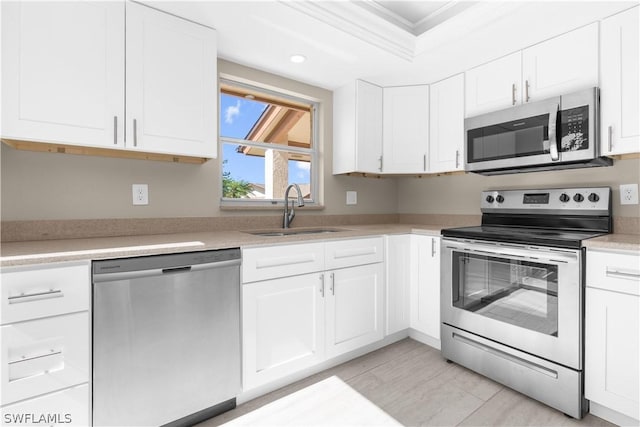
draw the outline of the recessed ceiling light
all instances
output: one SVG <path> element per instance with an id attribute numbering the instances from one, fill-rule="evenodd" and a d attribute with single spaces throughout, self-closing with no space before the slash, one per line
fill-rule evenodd
<path id="1" fill-rule="evenodd" d="M 290 61 L 294 63 L 302 63 L 306 61 L 306 57 L 303 55 L 299 54 L 295 54 L 290 56 Z"/>

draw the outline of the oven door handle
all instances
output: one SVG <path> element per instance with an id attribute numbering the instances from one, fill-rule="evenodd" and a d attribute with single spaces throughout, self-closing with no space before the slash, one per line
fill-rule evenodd
<path id="1" fill-rule="evenodd" d="M 451 245 L 447 244 L 445 248 L 453 251 L 457 251 L 467 253 L 474 253 L 501 258 L 516 258 L 521 260 L 525 260 L 533 262 L 543 262 L 555 264 L 569 264 L 578 262 L 578 254 L 571 252 L 566 253 L 560 252 L 540 252 L 533 250 L 519 249 L 511 249 L 507 251 L 502 251 L 496 248 L 480 246 L 476 244 L 469 244 L 468 246 L 460 245 Z"/>

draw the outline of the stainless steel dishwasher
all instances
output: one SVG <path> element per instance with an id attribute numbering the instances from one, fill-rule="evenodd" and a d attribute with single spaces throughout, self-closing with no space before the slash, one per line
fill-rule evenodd
<path id="1" fill-rule="evenodd" d="M 93 266 L 93 426 L 135 426 L 190 425 L 235 407 L 235 397 L 240 390 L 240 249 L 221 250 L 96 261 Z"/>

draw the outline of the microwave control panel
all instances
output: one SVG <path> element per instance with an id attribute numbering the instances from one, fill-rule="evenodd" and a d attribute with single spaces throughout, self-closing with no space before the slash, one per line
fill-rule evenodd
<path id="1" fill-rule="evenodd" d="M 589 106 L 583 106 L 560 111 L 560 118 L 561 122 L 560 126 L 561 132 L 560 151 L 564 152 L 571 151 L 585 150 L 589 148 Z"/>

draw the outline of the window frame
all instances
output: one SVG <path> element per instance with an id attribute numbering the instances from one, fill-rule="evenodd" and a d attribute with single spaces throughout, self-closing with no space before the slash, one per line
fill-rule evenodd
<path id="1" fill-rule="evenodd" d="M 220 132 L 220 126 L 218 126 L 218 139 L 220 147 L 219 164 L 219 188 L 220 192 L 219 205 L 223 208 L 274 208 L 281 209 L 284 205 L 284 198 L 274 199 L 228 198 L 223 197 L 223 183 L 222 174 L 224 170 L 224 144 L 231 144 L 242 145 L 265 149 L 270 149 L 308 155 L 310 156 L 310 170 L 309 174 L 310 184 L 310 198 L 305 200 L 305 206 L 320 206 L 319 195 L 319 180 L 321 176 L 320 170 L 319 127 L 318 113 L 320 104 L 320 100 L 284 89 L 228 75 L 219 75 L 219 83 L 217 92 L 219 108 L 218 119 L 219 121 L 222 113 L 221 102 L 222 91 L 220 82 L 231 86 L 264 93 L 265 95 L 291 101 L 292 105 L 299 104 L 310 104 L 311 141 L 310 148 L 306 148 L 262 142 L 251 141 L 243 139 L 222 136 Z"/>

